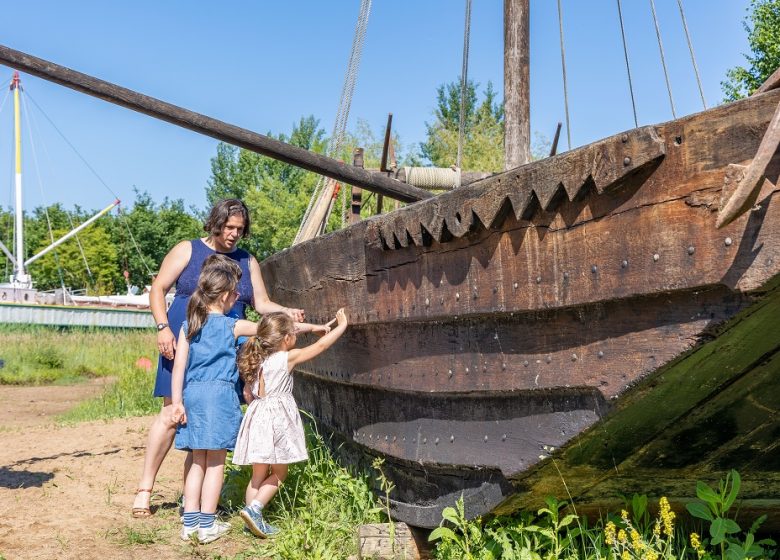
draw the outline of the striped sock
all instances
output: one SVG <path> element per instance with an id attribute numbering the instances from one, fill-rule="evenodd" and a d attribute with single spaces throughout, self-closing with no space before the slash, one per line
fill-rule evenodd
<path id="1" fill-rule="evenodd" d="M 200 517 L 200 528 L 205 529 L 211 528 L 214 524 L 216 516 L 216 513 L 209 513 L 211 514 L 201 512 Z"/>
<path id="2" fill-rule="evenodd" d="M 263 507 L 262 503 L 257 500 L 252 500 L 249 507 L 254 511 L 257 513 L 262 513 Z"/>
<path id="3" fill-rule="evenodd" d="M 199 523 L 200 517 L 201 515 L 199 511 L 195 511 L 191 512 L 183 512 L 183 524 L 185 528 L 197 528 Z"/>

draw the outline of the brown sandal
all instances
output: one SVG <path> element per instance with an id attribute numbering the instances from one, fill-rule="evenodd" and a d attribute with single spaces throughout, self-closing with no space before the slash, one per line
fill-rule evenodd
<path id="1" fill-rule="evenodd" d="M 132 516 L 135 518 L 146 518 L 152 515 L 150 507 L 132 507 Z M 146 492 L 150 493 L 150 502 L 151 498 L 152 489 L 148 489 L 138 488 L 136 493 Z"/>

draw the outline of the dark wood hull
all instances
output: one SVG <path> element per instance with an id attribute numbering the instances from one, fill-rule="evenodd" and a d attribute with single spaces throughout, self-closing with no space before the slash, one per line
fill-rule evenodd
<path id="1" fill-rule="evenodd" d="M 732 467 L 743 473 L 745 506 L 780 511 L 780 358 L 780 201 L 776 184 L 780 158 L 772 162 L 756 208 L 723 229 L 715 229 L 718 206 L 730 165 L 751 161 L 780 98 L 780 92 L 771 92 L 662 125 L 634 130 L 546 160 L 540 161 L 305 243 L 271 257 L 261 267 L 273 300 L 304 308 L 312 321 L 326 320 L 339 306 L 349 307 L 352 325 L 332 350 L 300 368 L 295 379 L 297 402 L 337 439 L 341 453 L 357 464 L 382 455 L 394 484 L 394 515 L 415 526 L 437 526 L 441 510 L 463 493 L 469 515 L 537 507 L 546 495 L 566 496 L 563 479 L 579 507 L 615 506 L 621 494 L 639 492 L 682 500 L 693 496 L 695 479 L 713 480 Z"/>

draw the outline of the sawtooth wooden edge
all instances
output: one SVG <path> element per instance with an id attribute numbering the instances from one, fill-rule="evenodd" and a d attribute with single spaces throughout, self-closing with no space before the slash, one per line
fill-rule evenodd
<path id="1" fill-rule="evenodd" d="M 473 184 L 439 196 L 422 204 L 414 204 L 391 214 L 372 220 L 366 231 L 366 241 L 369 246 L 378 249 L 396 249 L 411 245 L 424 246 L 434 240 L 441 243 L 465 235 L 480 222 L 485 227 L 498 227 L 511 210 L 517 219 L 529 219 L 537 210 L 552 211 L 565 199 L 571 201 L 583 197 L 592 187 L 599 194 L 617 189 L 630 178 L 649 166 L 657 165 L 665 154 L 665 144 L 659 137 L 654 127 L 648 126 L 623 133 L 575 150 L 478 181 Z"/>

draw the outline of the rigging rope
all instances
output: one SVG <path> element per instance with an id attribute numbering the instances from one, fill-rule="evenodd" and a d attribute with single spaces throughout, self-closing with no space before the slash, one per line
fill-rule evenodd
<path id="1" fill-rule="evenodd" d="M 468 66 L 471 13 L 471 0 L 466 0 L 464 30 L 463 51 L 461 80 L 460 103 L 459 126 L 456 162 L 456 167 L 460 169 L 462 166 L 463 145 L 465 133 L 466 107 L 466 93 L 468 82 Z"/>
<path id="2" fill-rule="evenodd" d="M 361 57 L 372 0 L 361 0 L 361 4 L 344 81 L 331 137 L 325 154 L 333 158 L 337 157 L 341 149 L 352 100 L 356 79 Z M 304 225 L 307 221 L 316 202 L 321 196 L 327 181 L 324 176 L 320 176 L 315 186 L 295 237 L 295 244 L 299 241 Z M 331 211 L 332 201 L 325 217 L 324 223 L 327 223 Z M 344 217 L 342 214 L 342 226 Z"/>
<path id="3" fill-rule="evenodd" d="M 570 126 L 567 81 L 567 76 L 565 58 L 563 23 L 561 0 L 557 1 L 558 8 L 559 32 L 560 38 L 560 47 L 562 67 L 564 98 L 566 125 L 568 149 L 571 150 L 571 143 Z"/>
<path id="4" fill-rule="evenodd" d="M 55 242 L 48 210 L 48 205 L 43 188 L 43 184 L 38 163 L 36 146 L 33 136 L 33 126 L 37 132 L 38 130 L 37 122 L 31 120 L 31 114 L 26 100 L 28 96 L 25 91 L 25 96 L 20 96 L 21 101 L 24 106 L 22 111 L 27 122 L 27 131 L 33 157 L 33 162 L 37 178 L 40 193 L 44 206 L 44 211 L 47 222 L 49 235 L 51 245 Z M 91 284 L 95 286 L 95 281 L 88 263 L 83 247 L 77 233 L 74 236 L 78 247 Z M 66 289 L 62 272 L 58 252 L 55 247 L 53 250 L 58 273 L 64 294 Z M 51 158 L 45 144 L 43 144 L 43 150 L 51 168 L 52 167 Z M 69 212 L 64 211 L 71 225 L 71 229 L 75 229 Z"/>
<path id="5" fill-rule="evenodd" d="M 638 127 L 638 122 L 633 88 L 631 76 L 627 45 L 625 34 L 623 17 L 622 13 L 621 0 L 617 0 L 617 4 L 622 40 L 627 72 L 630 94 L 632 105 L 635 127 Z"/>
<path id="6" fill-rule="evenodd" d="M 46 113 L 28 93 L 25 94 L 46 119 L 60 136 L 81 160 L 90 171 L 107 190 L 118 200 L 119 196 L 103 179 L 60 130 Z M 119 213 L 120 218 L 126 227 L 135 247 L 140 259 L 150 276 L 153 276 L 153 273 L 143 257 L 139 247 L 135 240 L 123 214 Z"/>
<path id="7" fill-rule="evenodd" d="M 707 106 L 696 60 L 684 11 L 682 3 L 682 0 L 677 0 L 678 5 L 687 42 L 693 66 L 698 88 L 704 109 L 706 110 Z"/>
<path id="8" fill-rule="evenodd" d="M 666 64 L 660 29 L 654 3 L 654 0 L 650 0 L 651 11 L 655 27 L 660 54 L 661 61 L 664 73 L 673 118 L 676 119 L 676 112 L 671 87 L 670 81 Z"/>

